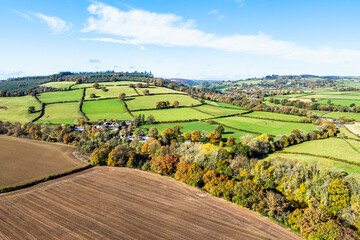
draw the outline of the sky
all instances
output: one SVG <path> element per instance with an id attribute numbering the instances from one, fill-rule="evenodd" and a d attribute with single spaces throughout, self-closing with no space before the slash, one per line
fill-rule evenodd
<path id="1" fill-rule="evenodd" d="M 53 74 L 62 71 L 82 72 L 89 71 L 150 71 L 157 77 L 208 80 L 235 80 L 277 74 L 282 75 L 299 74 L 360 76 L 360 13 L 360 1 L 356 0 L 185 0 L 116 0 L 100 1 L 78 0 L 0 0 L 0 80 L 12 77 Z"/>

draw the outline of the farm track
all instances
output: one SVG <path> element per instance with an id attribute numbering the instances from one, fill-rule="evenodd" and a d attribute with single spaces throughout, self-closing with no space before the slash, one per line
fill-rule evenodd
<path id="1" fill-rule="evenodd" d="M 356 135 L 356 136 L 360 136 L 360 132 L 353 126 L 360 126 L 360 123 L 356 123 L 354 124 L 345 124 L 345 126 L 347 129 L 348 130 L 352 133 Z"/>
<path id="2" fill-rule="evenodd" d="M 148 172 L 125 168 L 103 167 L 96 167 L 72 175 L 14 192 L 0 195 L 0 239 L 204 239 L 208 238 L 215 239 L 301 239 L 300 237 L 265 218 L 231 203 L 202 193 L 197 189 L 171 179 Z"/>

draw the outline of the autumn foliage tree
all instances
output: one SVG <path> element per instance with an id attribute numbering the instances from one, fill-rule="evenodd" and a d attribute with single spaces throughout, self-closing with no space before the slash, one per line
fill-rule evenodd
<path id="1" fill-rule="evenodd" d="M 91 154 L 90 159 L 91 164 L 96 165 L 105 165 L 107 164 L 108 156 L 112 149 L 111 146 L 107 145 L 103 145 L 98 148 Z"/>
<path id="2" fill-rule="evenodd" d="M 175 179 L 179 180 L 189 185 L 197 187 L 201 187 L 203 184 L 202 178 L 204 173 L 204 171 L 201 167 L 201 166 L 197 164 L 193 164 L 185 161 L 181 162 L 177 165 L 177 170 L 175 174 Z"/>
<path id="3" fill-rule="evenodd" d="M 221 137 L 220 133 L 216 131 L 213 131 L 209 133 L 208 137 L 210 142 L 212 143 L 216 143 L 220 142 L 221 138 Z"/>
<path id="4" fill-rule="evenodd" d="M 165 175 L 172 176 L 176 171 L 177 164 L 179 163 L 179 158 L 173 155 L 168 154 L 168 155 L 163 156 L 153 157 L 151 161 L 151 170 L 156 173 L 163 175 Z"/>

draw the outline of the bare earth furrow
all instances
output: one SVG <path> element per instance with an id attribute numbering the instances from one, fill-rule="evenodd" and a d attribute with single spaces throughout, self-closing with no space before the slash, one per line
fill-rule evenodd
<path id="1" fill-rule="evenodd" d="M 265 218 L 233 204 L 206 194 L 199 195 L 199 189 L 193 188 L 169 178 L 150 173 L 132 169 L 108 167 L 96 167 L 84 171 L 44 183 L 25 189 L 0 195 L 0 239 L 7 239 L 210 239 L 301 239 L 300 237 Z"/>

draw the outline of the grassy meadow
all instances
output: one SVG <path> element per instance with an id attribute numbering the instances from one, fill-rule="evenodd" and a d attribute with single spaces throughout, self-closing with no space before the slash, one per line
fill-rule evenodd
<path id="1" fill-rule="evenodd" d="M 244 116 L 260 118 L 272 119 L 275 120 L 294 121 L 299 121 L 305 117 L 303 117 L 287 114 L 283 114 L 270 112 L 258 111 L 253 111 L 253 112 L 245 114 Z"/>
<path id="2" fill-rule="evenodd" d="M 83 118 L 79 111 L 79 102 L 71 102 L 69 103 L 59 103 L 46 105 L 45 110 L 45 114 L 37 121 L 40 122 L 59 123 L 74 124 L 75 120 L 78 119 L 83 119 Z"/>
<path id="3" fill-rule="evenodd" d="M 247 112 L 247 110 L 237 109 L 231 108 L 233 109 L 227 108 L 223 108 L 210 105 L 201 105 L 193 108 L 207 113 L 214 116 L 218 117 L 219 116 L 223 116 L 236 114 L 240 114 L 246 112 Z"/>
<path id="4" fill-rule="evenodd" d="M 307 153 L 324 156 L 332 157 L 349 161 L 354 162 L 360 163 L 360 142 L 355 140 L 349 139 L 345 140 L 340 138 L 329 138 L 325 139 L 305 142 L 301 144 L 290 146 L 284 150 L 288 152 Z"/>
<path id="5" fill-rule="evenodd" d="M 178 101 L 180 106 L 185 106 L 198 105 L 201 103 L 200 102 L 186 95 L 168 94 L 170 95 L 154 95 L 135 97 L 128 99 L 126 99 L 126 103 L 130 111 L 132 110 L 145 109 L 152 109 L 156 108 L 156 103 L 160 101 L 169 101 L 171 105 L 172 105 L 174 101 Z"/>
<path id="6" fill-rule="evenodd" d="M 71 82 L 63 81 L 61 82 L 50 82 L 42 84 L 39 86 L 48 87 L 62 89 L 64 90 L 68 90 L 70 86 L 71 86 L 75 84 L 75 82 Z"/>
<path id="7" fill-rule="evenodd" d="M 40 115 L 41 106 L 36 99 L 32 96 L 26 95 L 28 96 L 16 97 L 0 97 L 0 111 L 0 119 L 1 121 L 18 122 L 25 123 L 30 121 L 34 119 Z M 28 114 L 28 107 L 31 107 L 29 106 L 34 106 L 37 112 L 30 114 Z"/>
<path id="8" fill-rule="evenodd" d="M 108 86 L 110 87 L 106 87 L 107 91 L 103 91 L 101 88 L 96 89 L 94 88 L 87 88 L 86 91 L 85 96 L 85 100 L 101 99 L 106 98 L 117 98 L 121 92 L 126 94 L 126 96 L 136 96 L 138 95 L 134 89 L 127 86 Z M 91 98 L 90 96 L 91 94 L 95 94 L 96 97 L 95 98 Z"/>
<path id="9" fill-rule="evenodd" d="M 343 170 L 348 173 L 360 173 L 360 166 L 353 165 L 333 160 L 324 157 L 308 156 L 310 155 L 294 154 L 282 153 L 274 152 L 276 153 L 269 154 L 265 159 L 265 160 L 269 160 L 278 158 L 282 158 L 290 160 L 294 160 L 306 162 L 323 162 L 324 164 L 333 166 Z"/>
<path id="10" fill-rule="evenodd" d="M 266 133 L 271 135 L 275 135 L 288 134 L 294 129 L 300 129 L 304 130 L 308 132 L 315 129 L 315 125 L 312 124 L 302 123 L 283 122 L 272 120 L 266 120 L 250 118 L 240 117 L 229 117 L 225 118 L 215 119 L 216 122 L 232 127 L 239 129 L 244 130 L 261 133 Z"/>
<path id="11" fill-rule="evenodd" d="M 133 116 L 134 115 L 144 114 L 146 118 L 150 114 L 154 116 L 156 122 L 157 121 L 181 121 L 193 119 L 199 119 L 199 120 L 213 117 L 213 116 L 197 111 L 191 108 L 172 108 L 168 109 L 150 110 L 132 112 Z"/>
<path id="12" fill-rule="evenodd" d="M 148 129 L 152 128 L 150 127 L 155 127 L 159 130 L 158 131 L 160 135 L 166 128 L 170 128 L 177 125 L 182 127 L 184 128 L 180 131 L 183 133 L 188 132 L 190 133 L 196 130 L 200 130 L 208 132 L 214 131 L 218 125 L 213 125 L 203 122 L 187 122 L 183 123 L 173 123 L 161 124 L 147 125 L 141 126 Z M 225 131 L 222 135 L 223 138 L 228 138 L 229 136 L 233 136 L 239 142 L 239 138 L 246 135 L 250 135 L 253 137 L 259 136 L 257 134 L 253 134 L 246 132 L 241 131 L 228 128 L 224 127 Z"/>
<path id="13" fill-rule="evenodd" d="M 86 101 L 83 102 L 83 104 L 82 109 L 86 116 L 92 121 L 107 119 L 129 120 L 133 119 L 132 118 L 128 112 L 127 113 L 124 106 L 119 99 L 106 99 L 106 100 Z"/>
<path id="14" fill-rule="evenodd" d="M 68 91 L 64 91 L 48 92 L 39 94 L 38 97 L 41 102 L 48 103 L 63 102 L 76 101 L 80 101 L 82 97 L 83 91 L 84 90 L 70 90 Z"/>

